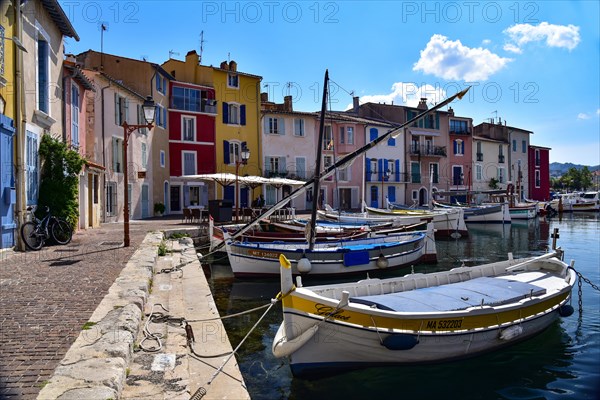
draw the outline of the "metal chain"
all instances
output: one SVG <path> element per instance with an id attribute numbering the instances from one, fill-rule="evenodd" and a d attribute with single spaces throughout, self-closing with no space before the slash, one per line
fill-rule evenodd
<path id="1" fill-rule="evenodd" d="M 586 282 L 588 284 L 594 289 L 598 291 L 600 291 L 600 287 L 592 282 L 587 278 L 583 276 L 580 272 L 571 267 L 568 267 L 571 269 L 575 272 L 578 278 L 578 299 L 579 313 L 581 317 L 581 315 L 583 311 L 582 298 L 582 281 Z"/>

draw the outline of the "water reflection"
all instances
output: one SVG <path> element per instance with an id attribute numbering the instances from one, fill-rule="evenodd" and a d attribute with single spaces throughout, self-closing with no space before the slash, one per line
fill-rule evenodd
<path id="1" fill-rule="evenodd" d="M 349 399 L 376 398 L 475 398 L 487 399 L 496 398 L 523 399 L 558 398 L 567 395 L 571 398 L 597 398 L 600 388 L 600 294 L 584 283 L 582 297 L 583 310 L 582 317 L 578 319 L 578 295 L 574 293 L 573 305 L 577 311 L 571 317 L 559 320 L 538 336 L 504 350 L 466 360 L 435 365 L 364 369 L 317 380 L 305 380 L 292 377 L 287 361 L 274 358 L 271 352 L 272 340 L 281 321 L 281 307 L 277 305 L 241 349 L 237 358 L 252 399 L 327 399 L 345 397 Z M 576 269 L 597 285 L 600 281 L 600 221 L 597 214 L 568 215 L 562 218 L 540 219 L 504 226 L 500 224 L 469 225 L 470 237 L 454 240 L 436 241 L 440 261 L 436 264 L 414 266 L 415 272 L 427 272 L 506 259 L 507 252 L 512 252 L 516 258 L 543 253 L 551 244 L 551 233 L 554 228 L 560 228 L 559 245 L 565 248 L 565 260 L 577 259 Z M 217 305 L 222 315 L 238 312 L 266 304 L 279 292 L 278 280 L 251 281 L 234 279 L 228 266 L 215 266 L 212 270 L 211 284 Z M 262 311 L 238 318 L 223 320 L 234 347 L 261 315 Z M 402 275 L 410 272 L 410 268 L 396 273 Z"/>

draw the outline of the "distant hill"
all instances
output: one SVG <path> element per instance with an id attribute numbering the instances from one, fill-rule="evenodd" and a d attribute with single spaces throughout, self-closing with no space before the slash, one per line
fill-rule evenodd
<path id="1" fill-rule="evenodd" d="M 571 168 L 575 168 L 579 170 L 586 166 L 577 164 L 569 163 L 559 163 L 553 162 L 549 164 L 550 174 L 553 177 L 559 177 L 563 175 Z M 595 166 L 587 166 L 590 171 L 592 172 L 600 169 L 600 165 Z"/>

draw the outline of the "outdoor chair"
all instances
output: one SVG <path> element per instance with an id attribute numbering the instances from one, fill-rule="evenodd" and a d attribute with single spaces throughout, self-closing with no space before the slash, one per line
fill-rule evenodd
<path id="1" fill-rule="evenodd" d="M 182 222 L 186 223 L 192 221 L 192 213 L 190 209 L 188 208 L 184 208 L 183 211 L 183 217 Z"/>
<path id="2" fill-rule="evenodd" d="M 201 210 L 198 208 L 194 208 L 191 210 L 192 216 L 192 221 L 193 223 L 196 219 L 199 224 L 201 217 Z"/>

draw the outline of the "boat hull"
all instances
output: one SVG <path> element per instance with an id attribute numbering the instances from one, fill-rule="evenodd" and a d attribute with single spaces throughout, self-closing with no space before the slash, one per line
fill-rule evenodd
<path id="1" fill-rule="evenodd" d="M 417 232 L 406 234 L 398 234 L 375 238 L 354 240 L 346 242 L 317 243 L 313 250 L 309 250 L 307 243 L 244 243 L 228 241 L 226 247 L 233 274 L 237 277 L 272 276 L 279 276 L 280 270 L 279 258 L 281 254 L 285 255 L 291 263 L 294 275 L 299 275 L 298 263 L 304 255 L 310 262 L 310 271 L 303 273 L 310 276 L 327 276 L 348 275 L 372 271 L 393 269 L 411 265 L 419 261 L 428 252 L 427 243 L 427 234 Z M 378 260 L 382 254 L 387 261 L 387 267 L 378 267 Z"/>

